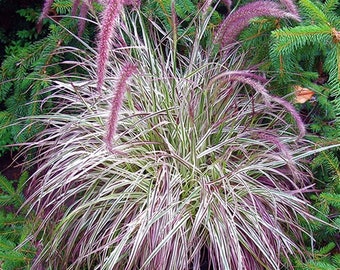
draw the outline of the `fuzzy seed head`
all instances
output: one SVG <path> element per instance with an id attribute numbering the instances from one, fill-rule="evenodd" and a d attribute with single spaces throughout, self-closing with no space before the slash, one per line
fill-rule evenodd
<path id="1" fill-rule="evenodd" d="M 42 27 L 42 23 L 43 19 L 47 17 L 54 0 L 45 0 L 41 15 L 40 15 L 39 19 L 37 23 L 37 29 L 38 33 L 41 32 Z"/>
<path id="2" fill-rule="evenodd" d="M 112 141 L 117 129 L 119 112 L 121 108 L 123 103 L 124 97 L 127 87 L 127 82 L 130 77 L 135 73 L 137 68 L 134 64 L 130 63 L 126 63 L 121 72 L 119 80 L 116 86 L 116 91 L 113 98 L 111 102 L 111 110 L 108 123 L 107 124 L 107 129 L 106 138 L 105 136 L 104 140 L 106 143 L 109 150 L 112 151 Z"/>
<path id="3" fill-rule="evenodd" d="M 97 78 L 98 76 L 97 89 L 100 94 L 104 83 L 107 62 L 109 56 L 109 52 L 111 48 L 111 44 L 110 39 L 112 38 L 115 28 L 117 25 L 117 21 L 119 14 L 123 7 L 123 0 L 109 0 L 107 4 L 103 13 L 102 24 L 99 34 L 98 48 L 97 65 Z"/>
<path id="4" fill-rule="evenodd" d="M 242 30 L 249 24 L 250 20 L 256 17 L 263 16 L 271 16 L 279 18 L 291 18 L 299 21 L 299 17 L 295 14 L 285 11 L 282 9 L 280 4 L 270 1 L 261 0 L 249 3 L 239 8 L 230 14 L 221 24 L 219 28 L 216 33 L 215 40 L 216 43 L 220 42 L 223 47 L 230 44 L 234 43 Z"/>

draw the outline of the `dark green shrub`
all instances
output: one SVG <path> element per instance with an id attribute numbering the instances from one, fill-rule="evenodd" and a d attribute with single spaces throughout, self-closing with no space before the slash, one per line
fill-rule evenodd
<path id="1" fill-rule="evenodd" d="M 26 182 L 28 178 L 28 173 L 24 172 L 17 181 L 15 180 L 9 180 L 4 176 L 0 174 L 0 256 L 0 269 L 5 270 L 9 270 L 30 269 L 30 261 L 34 258 L 36 251 L 35 247 L 28 242 L 24 243 L 23 242 L 32 230 L 33 224 L 31 215 L 27 215 L 27 209 L 25 208 L 18 213 L 18 209 L 23 205 L 25 199 L 23 194 Z"/>
<path id="2" fill-rule="evenodd" d="M 340 113 L 340 15 L 339 0 L 332 0 L 321 2 L 317 0 L 301 0 L 299 3 L 303 21 L 293 27 L 283 27 L 272 32 L 271 57 L 272 62 L 279 75 L 279 84 L 290 89 L 295 85 L 306 87 L 315 92 L 315 101 L 306 103 L 298 106 L 305 119 L 313 139 L 319 144 L 339 143 L 340 129 L 339 117 Z M 310 199 L 315 210 L 313 213 L 322 220 L 333 225 L 329 226 L 317 221 L 305 225 L 307 230 L 311 230 L 316 243 L 305 242 L 310 247 L 310 251 L 313 255 L 313 259 L 305 262 L 297 260 L 296 269 L 339 269 L 340 265 L 339 246 L 340 219 L 339 215 L 340 211 L 340 165 L 339 161 L 340 153 L 339 149 L 318 154 L 312 161 L 312 168 L 315 180 L 316 193 L 311 195 Z"/>
<path id="3" fill-rule="evenodd" d="M 64 70 L 68 69 L 68 65 L 62 62 L 65 60 L 72 61 L 73 58 L 72 53 L 64 53 L 60 51 L 61 45 L 76 45 L 81 48 L 81 45 L 72 33 L 77 31 L 77 22 L 73 19 L 55 16 L 53 20 L 45 20 L 42 36 L 37 34 L 35 26 L 31 29 L 21 30 L 17 32 L 18 38 L 9 45 L 6 49 L 6 56 L 1 66 L 0 81 L 0 155 L 9 149 L 6 145 L 25 141 L 36 133 L 41 127 L 31 126 L 23 131 L 23 126 L 18 125 L 16 120 L 20 118 L 35 115 L 39 115 L 53 103 L 45 103 L 43 107 L 35 102 L 49 95 L 48 90 L 41 94 L 41 89 L 45 89 L 51 84 L 51 80 L 63 74 Z M 61 15 L 70 11 L 72 6 L 72 1 L 55 1 L 53 7 L 57 15 Z M 40 13 L 31 9 L 24 9 L 17 12 L 25 17 L 28 22 L 37 22 Z M 84 32 L 84 38 L 90 38 L 89 30 Z M 77 71 L 73 74 L 77 75 Z"/>

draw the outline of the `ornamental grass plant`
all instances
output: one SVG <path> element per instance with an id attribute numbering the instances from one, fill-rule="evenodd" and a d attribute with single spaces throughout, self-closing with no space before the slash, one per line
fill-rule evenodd
<path id="1" fill-rule="evenodd" d="M 73 64 L 84 67 L 84 74 L 71 82 L 68 78 L 55 79 L 48 98 L 41 101 L 41 106 L 51 99 L 55 105 L 50 113 L 32 117 L 31 122 L 41 124 L 46 127 L 35 139 L 25 145 L 27 151 L 36 151 L 36 157 L 31 163 L 36 169 L 30 180 L 30 196 L 27 202 L 42 222 L 32 237 L 39 240 L 43 248 L 34 260 L 33 269 L 182 269 L 279 269 L 291 266 L 289 255 L 294 253 L 303 256 L 302 234 L 307 233 L 299 224 L 299 219 L 309 220 L 308 203 L 302 195 L 310 189 L 306 157 L 311 154 L 311 143 L 303 139 L 305 131 L 303 123 L 293 106 L 282 98 L 272 96 L 266 89 L 266 78 L 247 65 L 246 55 L 239 54 L 236 48 L 226 48 L 228 54 L 216 50 L 214 43 L 203 49 L 200 44 L 212 13 L 198 14 L 192 22 L 196 29 L 195 39 L 186 38 L 185 34 L 179 37 L 175 32 L 164 32 L 160 26 L 146 19 L 139 10 L 123 12 L 112 44 L 120 44 L 109 51 L 106 77 L 99 92 L 96 67 L 96 52 L 90 48 L 87 52 L 74 48 L 64 48 L 77 55 L 80 61 Z M 177 45 L 179 40 L 186 45 L 185 50 Z"/>

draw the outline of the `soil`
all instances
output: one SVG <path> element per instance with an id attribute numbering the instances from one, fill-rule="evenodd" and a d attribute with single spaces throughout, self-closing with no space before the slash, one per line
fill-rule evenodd
<path id="1" fill-rule="evenodd" d="M 0 157 L 0 173 L 10 180 L 18 180 L 23 170 L 22 166 L 21 165 L 22 160 L 15 157 L 17 153 L 6 152 L 8 153 L 6 153 Z"/>

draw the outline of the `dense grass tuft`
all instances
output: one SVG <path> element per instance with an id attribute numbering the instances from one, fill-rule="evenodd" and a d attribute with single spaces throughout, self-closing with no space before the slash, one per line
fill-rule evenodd
<path id="1" fill-rule="evenodd" d="M 303 230 L 298 224 L 298 218 L 309 219 L 308 206 L 302 195 L 308 190 L 308 176 L 302 158 L 307 156 L 310 143 L 302 139 L 304 128 L 300 117 L 289 103 L 280 98 L 270 95 L 265 88 L 265 78 L 246 67 L 243 56 L 235 52 L 226 56 L 214 52 L 213 48 L 203 51 L 199 44 L 209 17 L 199 16 L 196 23 L 197 36 L 195 40 L 182 40 L 190 49 L 183 56 L 177 49 L 177 37 L 163 31 L 150 21 L 147 27 L 141 13 L 123 15 L 121 33 L 128 46 L 111 50 L 108 67 L 109 75 L 103 85 L 101 95 L 96 90 L 95 57 L 81 55 L 81 63 L 88 72 L 86 77 L 76 82 L 55 81 L 50 98 L 57 105 L 49 114 L 35 117 L 35 121 L 46 124 L 47 128 L 33 141 L 27 145 L 28 149 L 37 148 L 35 163 L 39 167 L 31 179 L 31 195 L 28 202 L 43 221 L 38 231 L 45 247 L 34 262 L 55 269 L 199 269 L 204 262 L 214 269 L 278 269 L 283 266 L 281 258 L 300 251 Z M 118 94 L 120 112 L 115 114 L 114 133 L 108 123 L 112 123 L 112 107 Z M 124 98 L 117 92 L 124 81 Z M 126 63 L 134 63 L 133 71 L 126 67 Z M 291 265 L 287 258 L 284 264 Z"/>

